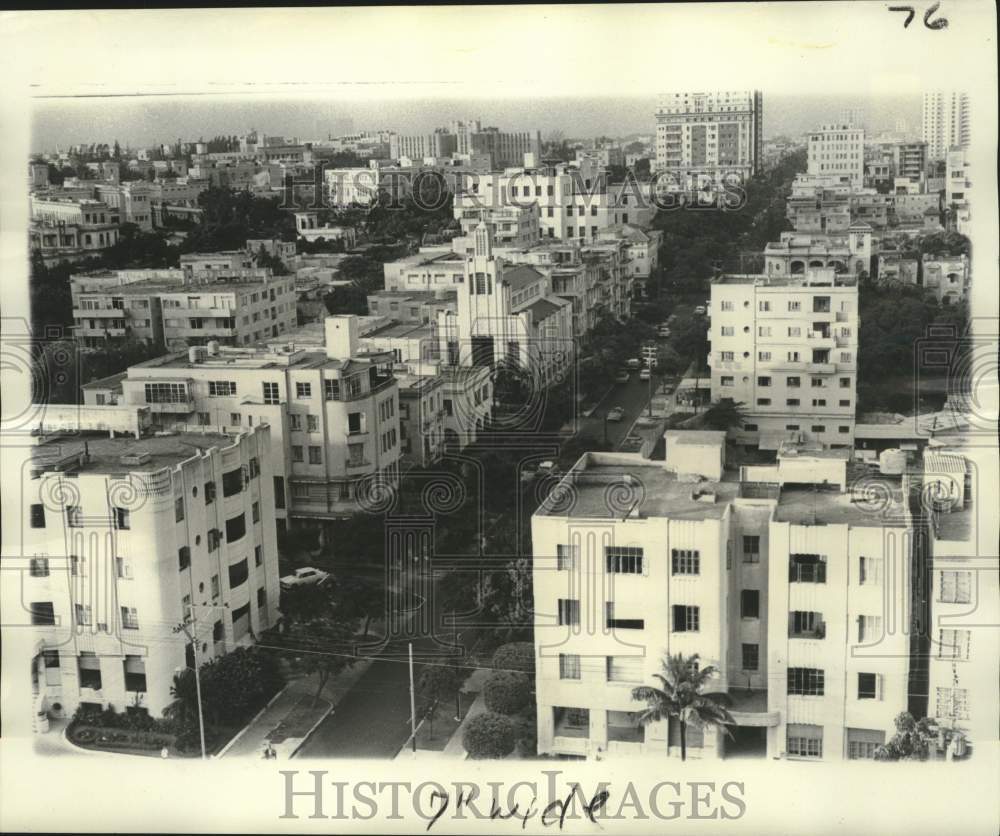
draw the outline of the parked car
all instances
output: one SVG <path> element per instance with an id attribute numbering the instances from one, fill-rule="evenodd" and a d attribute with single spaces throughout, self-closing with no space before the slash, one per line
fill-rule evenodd
<path id="1" fill-rule="evenodd" d="M 647 368 L 640 371 L 639 378 L 642 381 L 649 381 L 651 378 L 651 370 Z"/>
<path id="2" fill-rule="evenodd" d="M 671 336 L 672 332 L 670 327 L 665 325 L 661 325 L 657 330 L 658 337 L 663 338 L 668 338 Z"/>
<path id="3" fill-rule="evenodd" d="M 635 370 L 641 368 L 641 361 L 637 358 L 633 358 L 628 360 L 626 364 L 629 370 Z"/>
<path id="4" fill-rule="evenodd" d="M 706 310 L 705 306 L 698 306 L 694 308 L 694 313 L 697 315 L 706 315 Z"/>
<path id="5" fill-rule="evenodd" d="M 622 421 L 625 413 L 622 407 L 614 407 L 607 413 L 607 421 L 618 422 Z"/>
<path id="6" fill-rule="evenodd" d="M 298 587 L 315 585 L 320 586 L 327 584 L 330 580 L 330 574 L 324 571 L 311 567 L 304 567 L 296 569 L 294 573 L 280 578 L 280 588 L 287 589 Z"/>
<path id="7" fill-rule="evenodd" d="M 621 370 L 616 373 L 614 380 L 617 383 L 627 383 L 630 378 L 630 374 L 628 370 Z"/>

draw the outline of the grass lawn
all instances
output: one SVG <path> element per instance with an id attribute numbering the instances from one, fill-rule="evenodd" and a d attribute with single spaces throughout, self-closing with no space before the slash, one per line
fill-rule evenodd
<path id="1" fill-rule="evenodd" d="M 448 742 L 452 737 L 475 700 L 478 694 L 471 692 L 463 692 L 461 698 L 462 716 L 457 722 L 455 718 L 455 706 L 454 699 L 439 703 L 432 718 L 428 717 L 419 728 L 417 734 L 417 749 L 436 751 L 443 751 Z"/>

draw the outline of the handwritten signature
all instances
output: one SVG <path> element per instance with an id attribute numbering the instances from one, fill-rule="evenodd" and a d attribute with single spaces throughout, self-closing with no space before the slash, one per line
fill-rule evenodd
<path id="1" fill-rule="evenodd" d="M 546 827 L 556 824 L 562 829 L 567 813 L 573 805 L 574 796 L 583 798 L 579 785 L 572 786 L 565 799 L 557 799 L 551 802 L 541 811 L 540 822 Z M 518 802 L 506 810 L 500 807 L 495 797 L 491 800 L 490 815 L 491 820 L 521 819 L 522 830 L 526 827 L 527 822 L 539 814 L 537 807 L 537 796 L 534 796 L 523 810 Z M 597 824 L 595 816 L 607 803 L 609 796 L 608 790 L 599 790 L 588 801 L 584 800 L 582 810 L 592 823 Z M 450 793 L 435 790 L 430 795 L 431 801 L 440 800 L 441 804 L 429 821 L 426 830 L 430 829 L 447 811 L 451 803 Z M 464 806 L 470 806 L 475 795 L 465 796 L 464 791 L 460 791 L 455 800 L 455 810 L 456 814 Z"/>

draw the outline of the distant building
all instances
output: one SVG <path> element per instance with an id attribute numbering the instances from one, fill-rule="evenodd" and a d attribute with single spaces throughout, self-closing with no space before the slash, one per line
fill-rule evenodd
<path id="1" fill-rule="evenodd" d="M 808 174 L 813 175 L 834 177 L 845 183 L 858 188 L 862 187 L 864 174 L 864 129 L 851 124 L 829 124 L 808 133 Z"/>
<path id="2" fill-rule="evenodd" d="M 927 145 L 927 153 L 930 160 L 944 160 L 951 148 L 967 149 L 970 139 L 970 119 L 968 94 L 961 92 L 937 92 L 924 92 L 922 121 L 923 129 L 922 139 Z"/>
<path id="3" fill-rule="evenodd" d="M 968 256 L 964 255 L 953 257 L 940 255 L 924 254 L 922 262 L 922 274 L 923 286 L 934 294 L 938 301 L 955 305 L 968 296 L 971 286 L 970 263 Z"/>

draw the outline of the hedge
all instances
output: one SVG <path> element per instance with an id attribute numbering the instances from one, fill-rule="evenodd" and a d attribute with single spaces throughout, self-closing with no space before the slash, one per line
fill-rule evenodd
<path id="1" fill-rule="evenodd" d="M 512 722 L 508 717 L 490 712 L 487 712 L 476 716 L 469 721 L 463 734 L 462 744 L 472 759 L 500 759 L 510 754 L 515 748 L 515 730 Z"/>
<path id="2" fill-rule="evenodd" d="M 533 642 L 512 642 L 500 646 L 495 652 L 492 658 L 492 666 L 494 670 L 509 670 L 518 671 L 531 677 L 535 676 L 535 654 Z"/>
<path id="3" fill-rule="evenodd" d="M 486 681 L 483 690 L 484 701 L 488 709 L 499 714 L 510 715 L 515 714 L 528 704 L 530 696 L 528 678 L 524 674 L 507 671 L 494 671 Z"/>

